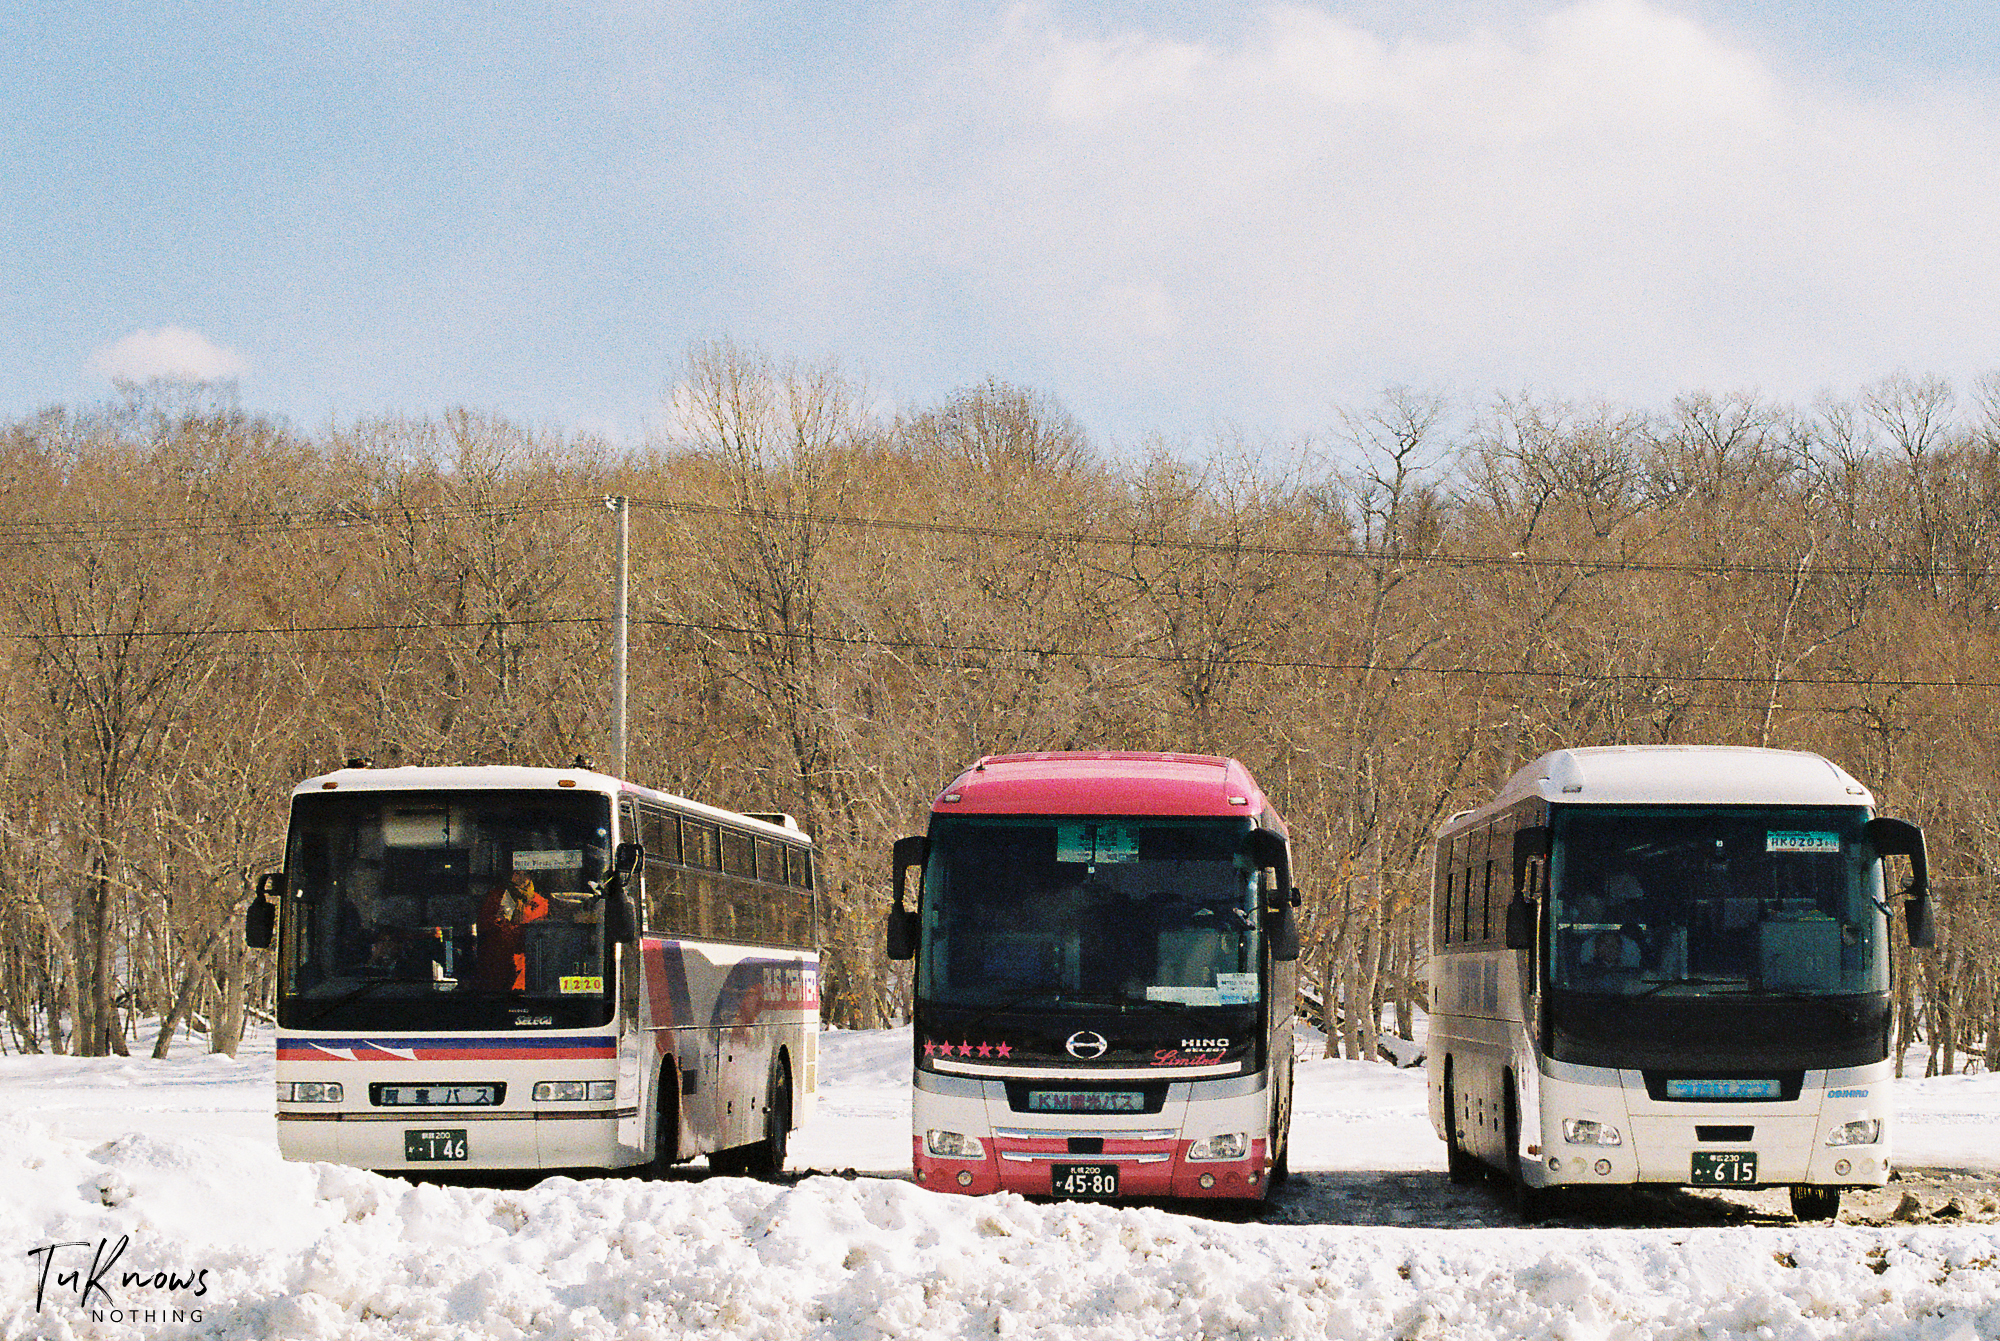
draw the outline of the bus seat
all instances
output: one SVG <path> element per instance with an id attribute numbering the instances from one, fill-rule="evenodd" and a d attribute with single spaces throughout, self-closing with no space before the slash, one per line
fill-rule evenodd
<path id="1" fill-rule="evenodd" d="M 1236 935 L 1220 928 L 1165 929 L 1158 933 L 1158 957 L 1155 981 L 1161 985 L 1216 987 L 1218 973 L 1233 973 L 1239 970 Z"/>
<path id="2" fill-rule="evenodd" d="M 1072 934 L 1066 938 L 1055 933 L 991 932 L 982 937 L 979 977 L 988 982 L 1004 984 L 1012 988 L 1031 991 L 1075 986 L 1077 974 L 1077 937 Z"/>
<path id="3" fill-rule="evenodd" d="M 588 925 L 541 920 L 522 926 L 526 963 L 526 992 L 531 995 L 561 995 L 561 979 L 565 977 L 601 977 L 602 969 L 592 951 L 596 928 Z"/>
<path id="4" fill-rule="evenodd" d="M 1758 961 L 1760 985 L 1767 990 L 1806 990 L 1820 988 L 1836 978 L 1841 961 L 1841 925 L 1832 918 L 1811 917 L 1766 921 L 1758 928 Z"/>

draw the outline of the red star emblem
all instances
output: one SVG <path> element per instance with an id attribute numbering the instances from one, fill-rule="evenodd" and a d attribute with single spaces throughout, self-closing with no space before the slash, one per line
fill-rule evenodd
<path id="1" fill-rule="evenodd" d="M 957 1054 L 962 1057 L 969 1056 L 972 1054 L 972 1048 L 969 1042 L 962 1041 L 957 1047 Z"/>
<path id="2" fill-rule="evenodd" d="M 936 1052 L 936 1045 L 933 1041 L 926 1040 L 924 1044 L 924 1056 L 929 1057 L 934 1056 Z"/>
<path id="3" fill-rule="evenodd" d="M 978 1055 L 984 1058 L 992 1055 L 992 1047 L 989 1043 L 982 1042 L 977 1049 Z"/>
<path id="4" fill-rule="evenodd" d="M 1009 1057 L 1011 1052 L 1011 1046 L 1004 1042 L 996 1046 L 996 1053 L 998 1057 L 1003 1058 Z"/>

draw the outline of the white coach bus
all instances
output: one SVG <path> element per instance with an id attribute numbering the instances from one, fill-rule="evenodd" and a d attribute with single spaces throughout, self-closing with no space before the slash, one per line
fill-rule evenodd
<path id="1" fill-rule="evenodd" d="M 1454 1181 L 1468 1182 L 1484 1164 L 1511 1181 L 1525 1217 L 1541 1214 L 1553 1189 L 1638 1183 L 1733 1188 L 1787 1186 L 1800 1219 L 1834 1218 L 1843 1187 L 1884 1184 L 1892 1158 L 1890 924 L 1882 857 L 1908 857 L 1912 877 L 1902 893 L 1912 945 L 1932 941 L 1924 836 L 1913 823 L 1874 816 L 1870 791 L 1817 754 L 1749 748 L 1660 746 L 1577 749 L 1552 752 L 1515 774 L 1488 804 L 1451 818 L 1437 836 L 1431 943 L 1430 1111 Z"/>
<path id="2" fill-rule="evenodd" d="M 381 1169 L 665 1168 L 700 1154 L 719 1172 L 770 1175 L 783 1168 L 789 1131 L 810 1113 L 816 1091 L 818 987 L 812 841 L 786 816 L 738 815 L 583 769 L 348 767 L 295 788 L 284 872 L 264 877 L 246 924 L 248 942 L 278 951 L 277 1128 L 283 1156 Z"/>

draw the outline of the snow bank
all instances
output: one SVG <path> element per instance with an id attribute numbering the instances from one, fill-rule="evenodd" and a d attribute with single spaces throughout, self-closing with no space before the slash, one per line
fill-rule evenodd
<path id="1" fill-rule="evenodd" d="M 1661 1231 L 1407 1230 L 1213 1223 L 1159 1210 L 942 1196 L 899 1180 L 808 1177 L 790 1188 L 724 1178 L 679 1182 L 550 1179 L 524 1191 L 428 1186 L 328 1165 L 293 1165 L 241 1138 L 125 1137 L 92 1148 L 16 1118 L 0 1124 L 0 1233 L 18 1249 L 0 1260 L 0 1333 L 8 1337 L 129 1337 L 148 1337 L 331 1338 L 898 1337 L 1226 1338 L 1541 1337 L 1973 1338 L 2000 1335 L 2000 1240 L 1992 1226 Z M 91 1287 L 91 1266 L 124 1242 L 124 1250 Z M 62 1243 L 49 1273 L 30 1250 Z"/>
<path id="2" fill-rule="evenodd" d="M 1782 1211 L 1694 1215 L 1687 1228 L 1519 1227 L 1497 1196 L 1448 1184 L 1426 1114 L 1422 1072 L 1323 1059 L 1300 1065 L 1292 1185 L 1260 1223 L 1225 1223 L 1162 1210 L 940 1196 L 899 1177 L 803 1176 L 791 1187 L 720 1178 L 547 1180 L 527 1189 L 424 1185 L 334 1166 L 284 1163 L 272 1142 L 270 1035 L 262 1033 L 233 1061 L 190 1052 L 167 1061 L 0 1057 L 0 1297 L 0 1337 L 16 1338 L 675 1338 L 1330 1338 L 1758 1338 L 1916 1338 L 1945 1341 L 2000 1337 L 2000 1234 L 1981 1191 L 1960 1223 L 1791 1226 Z M 794 1169 L 907 1169 L 909 1031 L 826 1035 L 819 1117 L 794 1139 Z M 2000 1080 L 1982 1075 L 1906 1083 L 1903 1137 L 1954 1167 L 1991 1167 L 2000 1149 Z"/>

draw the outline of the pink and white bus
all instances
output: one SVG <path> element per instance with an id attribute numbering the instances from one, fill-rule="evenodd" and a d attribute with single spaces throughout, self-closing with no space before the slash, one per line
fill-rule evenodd
<path id="1" fill-rule="evenodd" d="M 918 1183 L 940 1191 L 1094 1198 L 1169 1197 L 1260 1199 L 1286 1174 L 1297 948 L 1286 828 L 1249 772 L 1234 759 L 1184 754 L 1095 752 L 1022 754 L 979 759 L 934 800 L 928 833 L 894 845 L 895 906 L 887 925 L 890 956 L 915 959 L 913 1164 Z M 906 872 L 922 869 L 917 905 L 909 907 Z"/>
<path id="2" fill-rule="evenodd" d="M 701 1154 L 719 1172 L 769 1175 L 783 1169 L 789 1130 L 811 1113 L 817 1088 L 818 969 L 813 843 L 786 815 L 738 815 L 584 769 L 348 767 L 295 788 L 284 872 L 266 876 L 247 920 L 247 940 L 278 952 L 277 1124 L 282 1155 L 380 1169 L 663 1168 Z"/>

